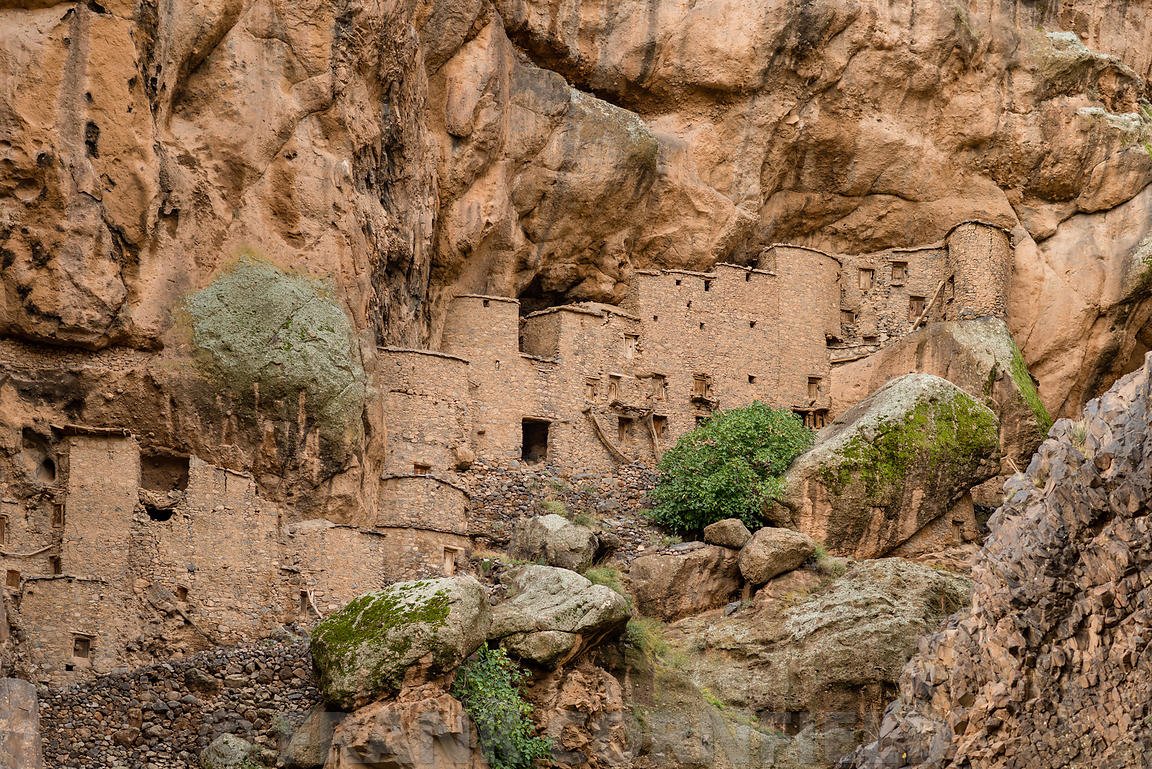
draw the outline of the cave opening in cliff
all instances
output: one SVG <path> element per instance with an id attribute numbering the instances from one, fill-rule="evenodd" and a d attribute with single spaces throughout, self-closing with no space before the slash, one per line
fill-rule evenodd
<path id="1" fill-rule="evenodd" d="M 569 299 L 564 291 L 549 289 L 545 289 L 540 275 L 536 275 L 530 283 L 519 292 L 518 298 L 520 302 L 520 314 L 524 315 L 569 303 Z"/>

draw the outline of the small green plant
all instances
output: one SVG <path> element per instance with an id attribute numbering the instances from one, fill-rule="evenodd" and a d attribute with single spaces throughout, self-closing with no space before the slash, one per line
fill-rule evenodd
<path id="1" fill-rule="evenodd" d="M 709 524 L 725 518 L 740 518 L 749 528 L 756 529 L 763 524 L 763 506 L 782 495 L 784 488 L 783 475 L 792 461 L 812 445 L 813 435 L 791 411 L 774 409 L 759 401 L 747 407 L 717 412 L 699 427 L 683 436 L 662 458 L 659 464 L 660 477 L 652 494 L 654 506 L 649 515 L 657 523 L 679 532 L 697 532 Z"/>
<path id="2" fill-rule="evenodd" d="M 564 517 L 568 517 L 568 510 L 566 505 L 561 501 L 552 499 L 548 499 L 540 503 L 541 508 L 545 514 L 550 514 L 559 515 Z"/>
<path id="3" fill-rule="evenodd" d="M 624 640 L 626 644 L 636 650 L 644 659 L 653 664 L 659 663 L 667 658 L 671 651 L 671 646 L 666 637 L 664 625 L 658 620 L 652 618 L 640 616 L 634 616 L 628 621 L 624 634 Z"/>
<path id="4" fill-rule="evenodd" d="M 491 769 L 529 769 L 536 760 L 551 757 L 553 744 L 550 739 L 538 736 L 531 720 L 532 706 L 522 698 L 519 687 L 528 674 L 509 658 L 503 649 L 482 647 L 479 651 L 459 668 L 451 693 L 463 703 L 465 709 L 476 725 L 482 751 Z"/>
<path id="5" fill-rule="evenodd" d="M 624 597 L 629 598 L 628 594 L 624 589 L 620 571 L 614 567 L 606 566 L 595 566 L 586 570 L 582 575 L 594 584 L 606 586 Z"/>
<path id="6" fill-rule="evenodd" d="M 701 695 L 705 701 L 714 708 L 718 710 L 724 710 L 726 707 L 726 703 L 711 691 L 712 690 L 706 686 L 701 686 L 700 691 Z"/>
<path id="7" fill-rule="evenodd" d="M 573 511 L 568 517 L 572 523 L 589 528 L 594 528 L 598 525 L 598 521 L 589 513 L 582 511 Z"/>
<path id="8" fill-rule="evenodd" d="M 843 575 L 847 569 L 847 563 L 846 559 L 831 556 L 823 544 L 818 544 L 811 559 L 815 569 L 819 573 L 827 577 L 837 578 Z"/>

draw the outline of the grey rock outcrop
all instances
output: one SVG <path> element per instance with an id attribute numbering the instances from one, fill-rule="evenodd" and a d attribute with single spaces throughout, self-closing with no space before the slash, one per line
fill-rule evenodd
<path id="1" fill-rule="evenodd" d="M 584 650 L 623 629 L 631 615 L 627 600 L 610 588 L 592 583 L 584 577 L 569 570 L 530 564 L 515 570 L 505 577 L 509 598 L 493 609 L 490 638 L 498 641 L 514 656 L 541 666 L 556 667 L 571 659 Z"/>
<path id="2" fill-rule="evenodd" d="M 740 588 L 740 576 L 737 562 L 738 554 L 733 549 L 695 542 L 677 545 L 660 552 L 639 557 L 632 562 L 628 575 L 630 587 L 640 614 L 669 621 L 725 605 Z"/>
<path id="3" fill-rule="evenodd" d="M 732 735 L 749 720 L 758 727 L 739 741 L 726 737 L 719 718 L 694 717 L 685 723 L 676 708 L 662 707 L 647 717 L 661 724 L 651 737 L 676 756 L 711 756 L 691 766 L 768 766 L 812 769 L 830 766 L 876 724 L 885 703 L 923 635 L 937 629 L 948 615 L 967 604 L 970 584 L 961 577 L 899 558 L 854 562 L 843 575 L 829 582 L 808 570 L 791 572 L 770 582 L 733 615 L 711 612 L 674 623 L 667 630 L 681 648 L 690 649 L 683 673 L 722 704 L 728 731 Z M 751 755 L 739 751 L 745 745 L 754 751 Z"/>
<path id="4" fill-rule="evenodd" d="M 800 567 L 816 552 L 817 544 L 812 538 L 802 533 L 786 529 L 766 527 L 758 530 L 740 551 L 738 565 L 743 578 L 753 585 L 762 585 L 777 576 Z"/>
<path id="5" fill-rule="evenodd" d="M 943 630 L 926 640 L 901 676 L 899 697 L 887 712 L 877 740 L 841 763 L 844 768 L 990 769 L 994 767 L 1145 766 L 1152 732 L 1147 710 L 1152 681 L 1145 663 L 1152 592 L 1145 576 L 1152 567 L 1152 527 L 1147 514 L 1152 505 L 1152 357 L 1086 408 L 1080 421 L 1058 420 L 1026 470 L 1006 483 L 1006 502 L 988 521 L 991 531 L 973 569 L 974 589 L 972 609 L 953 618 Z"/>
<path id="6" fill-rule="evenodd" d="M 812 449 L 797 459 L 786 475 L 787 495 L 769 511 L 769 518 L 779 525 L 797 529 L 824 543 L 830 552 L 870 559 L 892 553 L 911 554 L 962 542 L 976 535 L 969 489 L 999 472 L 1000 453 L 997 415 L 944 378 L 925 374 L 910 374 L 892 380 L 820 432 Z"/>
<path id="7" fill-rule="evenodd" d="M 561 515 L 551 514 L 525 519 L 518 526 L 512 545 L 513 556 L 530 561 L 542 561 L 551 566 L 577 571 L 582 571 L 592 565 L 599 546 L 597 536 L 589 528 L 573 523 Z"/>
<path id="8" fill-rule="evenodd" d="M 323 766 L 326 761 L 331 745 L 334 729 L 346 717 L 344 713 L 332 710 L 321 705 L 313 709 L 294 730 L 280 752 L 279 764 L 288 769 L 316 769 Z"/>
<path id="9" fill-rule="evenodd" d="M 489 630 L 490 610 L 485 589 L 471 576 L 399 583 L 360 597 L 317 625 L 309 643 L 321 690 L 329 701 L 349 711 L 404 688 L 448 673 L 483 643 Z"/>
<path id="10" fill-rule="evenodd" d="M 704 528 L 703 537 L 705 543 L 735 549 L 741 549 L 753 535 L 740 519 L 730 518 L 710 524 Z"/>

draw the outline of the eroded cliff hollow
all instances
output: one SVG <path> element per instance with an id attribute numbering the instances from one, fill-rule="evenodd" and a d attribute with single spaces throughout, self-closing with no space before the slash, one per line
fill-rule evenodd
<path id="1" fill-rule="evenodd" d="M 926 640 L 902 674 L 900 698 L 888 709 L 877 741 L 841 763 L 842 767 L 917 767 L 921 769 L 1062 766 L 1135 767 L 1148 761 L 1150 684 L 1144 663 L 1149 647 L 1149 590 L 1145 576 L 1152 567 L 1148 514 L 1152 506 L 1152 422 L 1152 360 L 1149 356 L 1143 367 L 1088 404 L 1080 420 L 1059 420 L 1025 472 L 1010 481 L 1006 503 L 990 520 L 991 533 L 973 571 L 974 589 L 972 609 L 955 616 L 942 631 Z"/>

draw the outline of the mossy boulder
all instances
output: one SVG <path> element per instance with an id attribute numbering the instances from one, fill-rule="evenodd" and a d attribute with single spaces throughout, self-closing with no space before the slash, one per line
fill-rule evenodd
<path id="1" fill-rule="evenodd" d="M 490 612 L 485 589 L 470 576 L 402 582 L 359 597 L 317 625 L 311 637 L 310 647 L 321 691 L 329 702 L 348 711 L 397 693 L 405 686 L 430 680 L 450 672 L 486 640 L 490 622 Z"/>
<path id="2" fill-rule="evenodd" d="M 189 319 L 194 356 L 201 371 L 247 406 L 255 410 L 279 400 L 297 403 L 303 395 L 304 407 L 328 437 L 342 437 L 347 431 L 359 429 L 366 393 L 366 379 L 352 322 L 327 284 L 287 273 L 268 263 L 247 255 L 203 289 L 189 297 L 185 307 Z"/>
<path id="3" fill-rule="evenodd" d="M 869 559 L 896 552 L 910 554 L 909 547 L 930 551 L 960 544 L 975 535 L 970 489 L 998 473 L 1000 460 L 999 423 L 994 412 L 946 380 L 928 374 L 909 374 L 891 381 L 821 431 L 813 448 L 794 463 L 787 476 L 787 494 L 767 515 L 778 524 L 803 531 L 836 553 Z"/>

